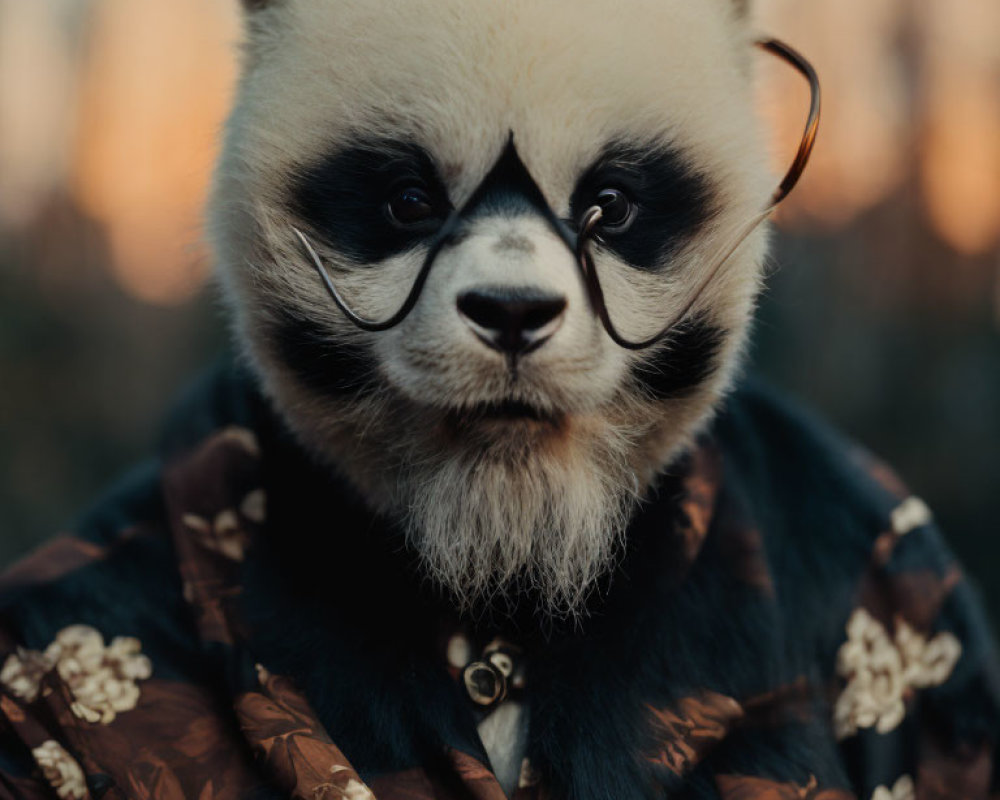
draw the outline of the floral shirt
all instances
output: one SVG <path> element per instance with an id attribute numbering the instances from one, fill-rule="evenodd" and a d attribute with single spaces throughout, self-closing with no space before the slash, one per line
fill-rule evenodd
<path id="1" fill-rule="evenodd" d="M 223 369 L 212 374 L 179 408 L 158 460 L 139 469 L 64 535 L 9 570 L 0 582 L 0 798 L 91 798 L 503 800 L 480 735 L 483 718 L 516 701 L 527 710 L 526 754 L 513 796 L 519 800 L 660 798 L 742 800 L 979 800 L 999 797 L 993 763 L 1000 729 L 1000 671 L 978 600 L 934 527 L 929 509 L 883 467 L 759 386 L 740 388 L 693 451 L 667 471 L 630 526 L 628 549 L 580 624 L 540 624 L 516 597 L 507 612 L 462 619 L 423 584 L 394 526 L 370 512 L 349 487 L 301 451 L 244 374 Z"/>

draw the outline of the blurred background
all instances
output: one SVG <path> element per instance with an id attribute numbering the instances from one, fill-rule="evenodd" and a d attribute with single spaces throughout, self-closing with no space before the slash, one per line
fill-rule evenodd
<path id="1" fill-rule="evenodd" d="M 234 73 L 234 46 L 240 34 L 236 0 L 0 0 L 0 567 L 67 524 L 115 475 L 150 452 L 161 420 L 179 386 L 225 348 L 224 322 L 207 282 L 211 266 L 200 242 L 201 208 Z M 769 286 L 759 317 L 753 360 L 756 370 L 804 400 L 891 463 L 930 504 L 1000 621 L 1000 299 L 1000 3 L 995 0 L 756 0 L 757 27 L 787 39 L 814 60 L 823 80 L 827 107 L 818 147 L 804 182 L 781 212 Z M 773 131 L 776 171 L 793 153 L 809 99 L 800 79 L 761 59 L 761 111 Z"/>

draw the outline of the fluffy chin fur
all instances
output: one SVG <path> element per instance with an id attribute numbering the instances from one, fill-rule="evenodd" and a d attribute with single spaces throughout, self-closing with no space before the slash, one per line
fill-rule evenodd
<path id="1" fill-rule="evenodd" d="M 609 573 L 623 550 L 627 525 L 659 473 L 686 449 L 711 417 L 718 398 L 732 381 L 743 337 L 729 340 L 721 368 L 692 395 L 671 401 L 652 401 L 623 391 L 593 410 L 572 412 L 551 420 L 486 419 L 419 404 L 385 384 L 372 387 L 334 412 L 289 377 L 281 364 L 254 365 L 267 393 L 284 413 L 303 446 L 347 478 L 375 509 L 400 523 L 425 577 L 464 611 L 505 613 L 514 594 L 533 602 L 540 615 L 552 618 L 579 618 L 599 579 Z"/>
<path id="2" fill-rule="evenodd" d="M 629 464 L 626 436 L 611 430 L 604 436 L 564 432 L 523 431 L 523 426 L 549 426 L 545 423 L 519 423 L 492 439 L 474 436 L 461 445 L 439 450 L 415 463 L 400 477 L 397 511 L 405 520 L 409 543 L 431 581 L 451 595 L 462 609 L 489 607 L 511 594 L 513 588 L 528 592 L 542 613 L 557 617 L 578 616 L 597 579 L 609 569 L 623 541 L 626 524 L 637 501 L 637 480 Z"/>

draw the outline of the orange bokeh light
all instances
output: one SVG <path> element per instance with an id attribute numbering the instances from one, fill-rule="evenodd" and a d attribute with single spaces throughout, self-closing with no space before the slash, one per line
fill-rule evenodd
<path id="1" fill-rule="evenodd" d="M 114 275 L 126 292 L 149 303 L 172 304 L 186 300 L 204 284 L 208 270 L 200 223 L 212 165 L 235 74 L 240 4 L 234 0 L 172 0 L 168 3 L 98 0 L 72 5 L 0 0 L 0 167 L 6 174 L 0 189 L 0 226 L 22 226 L 47 193 L 66 185 L 85 212 L 104 226 L 112 249 Z M 824 83 L 824 119 L 814 158 L 802 183 L 778 217 L 786 228 L 840 229 L 905 186 L 919 186 L 927 221 L 935 233 L 961 255 L 972 256 L 995 250 L 1000 240 L 1000 2 L 989 0 L 849 0 L 820 4 L 789 0 L 756 0 L 756 27 L 787 40 L 814 61 Z M 776 172 L 798 144 L 807 98 L 798 78 L 768 64 L 762 71 L 762 108 L 773 131 Z M 85 24 L 67 25 L 65 10 L 71 5 Z"/>
<path id="2" fill-rule="evenodd" d="M 201 215 L 221 124 L 235 74 L 232 47 L 238 35 L 237 3 L 199 0 L 173 0 L 169 3 L 137 3 L 132 0 L 100 0 L 94 9 L 93 32 L 81 87 L 81 109 L 71 183 L 83 208 L 108 227 L 116 277 L 131 294 L 149 302 L 167 304 L 184 301 L 203 284 L 207 267 L 201 248 Z"/>

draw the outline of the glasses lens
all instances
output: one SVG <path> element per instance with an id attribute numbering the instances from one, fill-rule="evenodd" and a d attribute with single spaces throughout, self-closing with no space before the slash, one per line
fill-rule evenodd
<path id="1" fill-rule="evenodd" d="M 595 247 L 593 259 L 605 311 L 604 321 L 610 335 L 618 344 L 631 349 L 641 349 L 654 344 L 697 311 L 698 304 L 706 289 L 732 267 L 741 247 L 747 239 L 771 214 L 773 207 L 769 207 L 734 230 L 718 230 L 687 255 L 663 270 L 653 271 L 636 270 Z"/>
<path id="2" fill-rule="evenodd" d="M 318 249 L 307 237 L 299 232 L 299 237 L 327 289 L 348 316 L 363 327 L 370 325 L 376 326 L 391 320 L 407 302 L 419 274 L 425 254 L 418 251 L 407 252 L 375 263 L 359 264 L 339 254 Z"/>
<path id="3" fill-rule="evenodd" d="M 622 262 L 618 257 L 594 243 L 591 251 L 593 264 L 603 297 L 607 320 L 617 335 L 628 342 L 638 343 L 647 341 L 661 332 L 678 306 L 677 292 L 681 290 L 680 281 L 674 276 L 662 272 L 641 270 Z"/>

